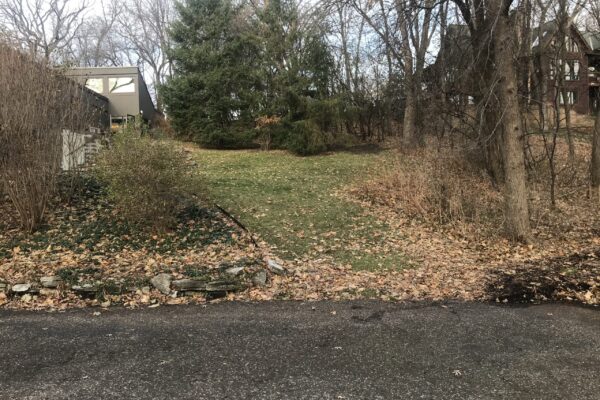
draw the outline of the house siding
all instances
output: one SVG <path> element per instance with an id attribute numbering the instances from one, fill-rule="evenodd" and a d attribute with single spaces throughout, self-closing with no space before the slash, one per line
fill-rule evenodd
<path id="1" fill-rule="evenodd" d="M 136 116 L 140 114 L 149 122 L 154 121 L 159 113 L 155 109 L 152 99 L 145 83 L 137 67 L 102 67 L 98 68 L 75 68 L 68 71 L 67 75 L 76 80 L 81 84 L 85 85 L 86 81 L 91 78 L 102 79 L 103 85 L 102 95 L 108 99 L 110 114 L 112 118 L 119 118 L 131 116 Z M 133 93 L 109 93 L 109 78 L 118 78 L 131 78 L 134 83 L 135 89 Z"/>

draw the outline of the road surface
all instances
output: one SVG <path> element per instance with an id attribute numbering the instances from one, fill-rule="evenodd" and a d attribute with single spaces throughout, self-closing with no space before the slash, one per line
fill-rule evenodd
<path id="1" fill-rule="evenodd" d="M 258 304 L 226 303 L 204 306 L 169 306 L 140 310 L 113 309 L 94 315 L 98 308 L 57 313 L 0 311 L 0 399 L 373 399 L 600 399 L 600 310 L 553 304 L 527 307 L 517 307 L 470 303 L 418 303 L 396 304 L 373 302 L 315 303 L 274 302 Z"/>

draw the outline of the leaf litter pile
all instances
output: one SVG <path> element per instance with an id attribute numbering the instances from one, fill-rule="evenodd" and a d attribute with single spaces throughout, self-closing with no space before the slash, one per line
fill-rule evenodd
<path id="1" fill-rule="evenodd" d="M 33 234 L 22 233 L 17 227 L 13 208 L 5 198 L 0 205 L 0 281 L 11 285 L 39 281 L 40 277 L 58 276 L 66 285 L 98 285 L 102 289 L 91 297 L 64 290 L 41 290 L 35 295 L 22 298 L 0 293 L 0 304 L 15 308 L 64 308 L 75 306 L 122 304 L 132 307 L 143 305 L 174 304 L 205 301 L 205 296 L 183 297 L 165 296 L 153 288 L 149 281 L 158 274 L 166 273 L 177 279 L 217 280 L 223 276 L 225 269 L 239 266 L 244 267 L 246 275 L 265 268 L 262 256 L 247 234 L 217 209 L 192 206 L 179 215 L 177 228 L 165 233 L 153 233 L 133 227 L 120 220 L 99 187 L 91 180 L 83 194 L 67 205 L 58 206 L 47 218 L 47 224 Z M 243 287 L 246 276 L 242 276 L 237 279 Z"/>
<path id="2" fill-rule="evenodd" d="M 345 223 L 345 233 L 328 230 L 310 233 L 317 245 L 300 255 L 283 251 L 284 239 L 276 246 L 256 232 L 248 233 L 216 208 L 191 208 L 180 216 L 179 226 L 172 232 L 156 235 L 139 231 L 122 223 L 106 201 L 92 190 L 85 199 L 53 213 L 44 229 L 31 236 L 22 235 L 14 226 L 14 216 L 7 203 L 1 205 L 0 240 L 0 280 L 13 284 L 49 275 L 59 275 L 65 280 L 75 282 L 99 281 L 109 282 L 102 298 L 86 298 L 76 294 L 57 291 L 37 296 L 26 303 L 15 298 L 0 298 L 7 308 L 63 308 L 74 306 L 122 304 L 132 307 L 207 301 L 205 296 L 165 296 L 150 286 L 149 280 L 158 273 L 168 273 L 175 279 L 219 279 L 224 269 L 233 266 L 245 266 L 248 275 L 243 277 L 245 290 L 229 293 L 225 299 L 247 301 L 282 300 L 344 300 L 367 298 L 395 301 L 434 300 L 493 301 L 503 303 L 533 303 L 545 301 L 569 301 L 593 305 L 600 304 L 600 220 L 596 205 L 591 203 L 586 194 L 588 144 L 579 142 L 577 152 L 582 160 L 572 173 L 559 175 L 557 205 L 550 208 L 544 175 L 533 176 L 531 194 L 533 241 L 528 244 L 513 244 L 501 236 L 501 195 L 478 176 L 468 176 L 444 189 L 461 196 L 443 205 L 447 215 L 436 209 L 439 200 L 423 189 L 433 181 L 440 166 L 431 159 L 440 159 L 439 154 L 376 158 L 387 166 L 381 173 L 351 183 L 326 195 L 362 210 L 362 215 Z M 370 261 L 385 260 L 378 268 L 356 268 L 357 259 L 344 260 L 335 255 L 341 248 Z M 266 268 L 267 261 L 278 257 L 286 272 L 274 274 Z M 268 272 L 266 285 L 253 283 L 251 275 L 263 270 Z M 411 175 L 416 165 L 426 178 Z M 119 294 L 111 294 L 110 285 L 120 287 Z M 477 197 L 463 197 L 468 192 L 476 192 Z M 452 168 L 444 164 L 442 169 L 452 172 Z M 398 179 L 399 170 L 407 173 Z"/>
<path id="3" fill-rule="evenodd" d="M 416 269 L 404 272 L 404 278 L 422 289 L 415 297 L 409 293 L 408 298 L 478 300 L 517 303 L 527 303 L 547 301 L 570 301 L 593 305 L 600 304 L 600 206 L 589 198 L 588 190 L 590 145 L 584 141 L 576 141 L 577 164 L 568 166 L 566 144 L 562 141 L 557 149 L 559 169 L 563 171 L 557 178 L 557 201 L 555 207 L 550 206 L 547 179 L 542 161 L 534 167 L 530 177 L 530 198 L 532 222 L 532 239 L 530 244 L 513 244 L 502 237 L 502 206 L 500 193 L 483 177 L 471 176 L 463 170 L 456 170 L 452 154 L 424 151 L 410 156 L 402 154 L 392 163 L 389 171 L 367 182 L 351 188 L 347 197 L 362 204 L 375 217 L 383 218 L 396 229 L 405 233 L 402 250 L 420 266 Z M 539 138 L 530 138 L 532 154 L 539 159 L 542 151 Z M 441 189 L 446 196 L 443 202 L 436 195 Z"/>

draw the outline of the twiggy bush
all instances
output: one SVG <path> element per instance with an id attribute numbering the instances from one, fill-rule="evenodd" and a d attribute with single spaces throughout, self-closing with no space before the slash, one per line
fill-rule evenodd
<path id="1" fill-rule="evenodd" d="M 62 152 L 61 132 L 66 129 L 75 132 L 85 128 L 92 117 L 92 112 L 85 100 L 85 89 L 61 75 L 59 71 L 50 68 L 29 58 L 15 49 L 0 43 L 0 179 L 17 211 L 23 230 L 34 231 L 43 220 L 48 203 L 56 187 L 56 179 L 60 169 L 60 159 Z"/>
<path id="2" fill-rule="evenodd" d="M 100 180 L 106 184 L 110 198 L 115 204 L 121 217 L 132 224 L 163 230 L 173 226 L 180 211 L 188 205 L 195 193 L 194 189 L 198 183 L 192 174 L 184 153 L 180 151 L 168 140 L 156 140 L 142 134 L 137 124 L 129 124 L 121 131 L 115 134 L 114 142 L 98 156 L 95 170 Z"/>
<path id="3" fill-rule="evenodd" d="M 500 218 L 502 206 L 500 193 L 492 187 L 489 178 L 465 159 L 463 154 L 458 151 L 447 149 L 436 150 L 435 148 L 428 147 L 409 155 L 401 155 L 387 171 L 354 189 L 354 195 L 363 200 L 402 212 L 409 216 L 436 223 L 480 222 L 484 219 L 493 219 Z"/>

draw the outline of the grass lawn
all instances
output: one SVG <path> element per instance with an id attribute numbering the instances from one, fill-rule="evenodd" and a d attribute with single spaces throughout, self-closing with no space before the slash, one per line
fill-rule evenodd
<path id="1" fill-rule="evenodd" d="M 355 269 L 372 270 L 386 268 L 400 268 L 407 265 L 407 259 L 397 252 L 380 251 L 386 243 L 390 231 L 385 222 L 365 215 L 360 206 L 341 199 L 334 193 L 355 180 L 366 177 L 368 170 L 384 162 L 391 155 L 385 151 L 341 152 L 311 157 L 298 157 L 282 151 L 261 152 L 257 151 L 227 151 L 197 150 L 195 154 L 206 181 L 210 198 L 237 217 L 254 233 L 273 246 L 277 254 L 285 259 L 330 257 L 337 263 L 351 264 Z"/>

